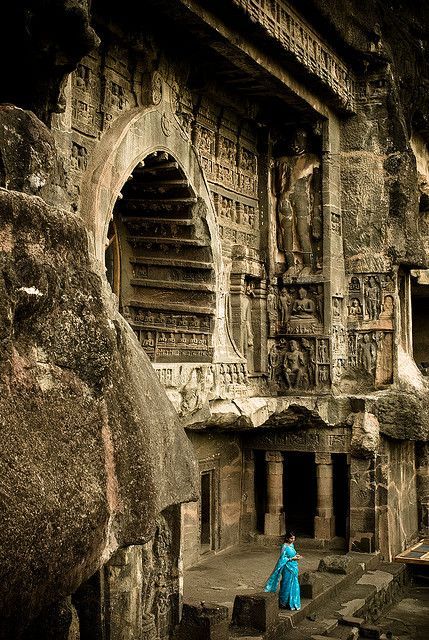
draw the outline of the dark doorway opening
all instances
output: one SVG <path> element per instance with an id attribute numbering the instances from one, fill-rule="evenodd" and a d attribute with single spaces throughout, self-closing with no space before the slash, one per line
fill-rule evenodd
<path id="1" fill-rule="evenodd" d="M 213 470 L 201 472 L 201 495 L 200 534 L 201 553 L 204 553 L 214 549 L 213 521 L 214 517 L 213 492 Z"/>
<path id="2" fill-rule="evenodd" d="M 412 334 L 413 356 L 416 363 L 423 375 L 429 376 L 429 333 L 428 328 L 429 306 L 429 286 L 419 284 L 413 280 L 411 290 L 412 312 Z"/>
<path id="3" fill-rule="evenodd" d="M 102 640 L 106 626 L 108 626 L 108 621 L 103 610 L 103 569 L 101 569 L 79 587 L 76 592 L 72 595 L 72 602 L 76 609 L 78 615 L 80 636 L 81 640 Z"/>
<path id="4" fill-rule="evenodd" d="M 285 456 L 283 480 L 283 500 L 285 512 L 286 528 L 295 532 L 297 536 L 314 537 L 314 519 L 316 511 L 317 497 L 317 487 L 315 457 L 314 453 L 296 452 L 285 452 Z"/>
<path id="5" fill-rule="evenodd" d="M 347 542 L 349 534 L 350 489 L 349 472 L 349 467 L 346 454 L 332 454 L 333 472 L 333 501 L 335 520 L 335 535 L 344 538 Z"/>
<path id="6" fill-rule="evenodd" d="M 262 534 L 264 533 L 266 501 L 266 472 L 265 451 L 254 450 L 254 491 L 255 499 L 256 521 L 256 529 L 258 533 Z"/>

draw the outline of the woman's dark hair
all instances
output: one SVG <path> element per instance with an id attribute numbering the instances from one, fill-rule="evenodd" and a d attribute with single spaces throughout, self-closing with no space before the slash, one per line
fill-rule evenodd
<path id="1" fill-rule="evenodd" d="M 287 531 L 284 538 L 285 540 L 289 540 L 291 537 L 295 537 L 295 532 L 293 531 Z"/>

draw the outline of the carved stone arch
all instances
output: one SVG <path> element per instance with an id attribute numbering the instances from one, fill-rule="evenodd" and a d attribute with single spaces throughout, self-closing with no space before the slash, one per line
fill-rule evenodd
<path id="1" fill-rule="evenodd" d="M 188 225 L 182 216 L 183 227 L 179 228 L 177 243 L 171 236 L 171 230 L 166 232 L 167 225 L 162 232 L 167 234 L 168 242 L 160 243 L 159 238 L 150 235 L 149 226 L 141 236 L 149 246 L 151 237 L 155 244 L 173 247 L 178 247 L 178 255 L 184 250 L 184 268 L 178 264 L 177 269 L 184 269 L 187 257 L 183 247 L 194 242 L 195 246 L 206 249 L 206 260 L 195 257 L 196 262 L 206 262 L 205 268 L 211 272 L 209 278 L 189 289 L 206 289 L 206 303 L 211 295 L 210 310 L 206 304 L 201 304 L 201 314 L 197 309 L 183 314 L 198 317 L 199 323 L 208 324 L 206 315 L 211 316 L 210 329 L 211 337 L 207 346 L 209 356 L 199 359 L 197 353 L 184 361 L 218 362 L 237 358 L 226 324 L 225 306 L 227 286 L 226 268 L 222 258 L 220 238 L 212 198 L 196 151 L 171 110 L 171 99 L 166 99 L 165 94 L 159 105 L 143 109 L 134 109 L 116 120 L 89 157 L 88 166 L 82 180 L 80 213 L 86 223 L 100 275 L 105 276 L 104 252 L 108 241 L 109 225 L 116 210 L 120 211 L 123 202 L 129 197 L 129 187 L 140 172 L 141 176 L 158 163 L 162 174 L 162 165 L 171 164 L 176 172 L 175 180 L 182 180 L 188 191 L 185 197 L 181 192 L 181 197 L 188 198 L 189 209 L 184 217 L 188 219 Z M 148 347 L 154 336 L 148 335 L 142 323 L 141 343 L 146 339 Z M 192 237 L 187 237 L 190 226 L 195 223 L 200 229 Z M 161 361 L 183 361 L 181 356 L 170 359 L 166 356 Z M 194 341 L 203 340 L 202 334 L 190 337 Z M 177 318 L 181 317 L 180 306 L 175 308 Z M 149 224 L 156 225 L 156 212 Z M 129 314 L 128 320 L 132 320 L 129 309 L 123 312 Z M 171 207 L 169 217 L 175 217 Z M 166 279 L 173 281 L 171 272 Z M 170 304 L 170 311 L 176 307 Z"/>

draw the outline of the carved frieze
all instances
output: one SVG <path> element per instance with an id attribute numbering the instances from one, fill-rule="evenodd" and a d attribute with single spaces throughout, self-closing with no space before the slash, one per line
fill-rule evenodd
<path id="1" fill-rule="evenodd" d="M 210 315 L 178 314 L 162 310 L 154 310 L 129 306 L 123 313 L 130 323 L 134 330 L 140 343 L 152 361 L 157 362 L 207 362 L 212 360 L 213 350 L 211 342 L 212 325 L 213 321 Z"/>
<path id="2" fill-rule="evenodd" d="M 317 76 L 335 95 L 341 106 L 347 110 L 353 110 L 357 88 L 356 81 L 352 72 L 338 57 L 329 46 L 322 41 L 308 24 L 283 0 L 233 0 L 233 2 L 244 10 L 253 22 L 260 24 L 272 38 L 276 40 L 312 74 Z"/>

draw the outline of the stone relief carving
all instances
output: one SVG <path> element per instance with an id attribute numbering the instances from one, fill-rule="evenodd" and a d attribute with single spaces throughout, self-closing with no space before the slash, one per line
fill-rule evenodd
<path id="1" fill-rule="evenodd" d="M 254 340 L 252 322 L 252 300 L 254 296 L 253 287 L 249 281 L 246 285 L 245 297 L 243 297 L 242 314 L 242 333 L 241 350 L 247 361 L 248 370 L 253 372 Z"/>
<path id="2" fill-rule="evenodd" d="M 281 288 L 278 305 L 278 310 L 280 317 L 280 332 L 288 334 L 311 334 L 322 333 L 323 325 L 323 285 L 310 285 L 306 286 L 300 285 L 291 285 Z"/>
<path id="3" fill-rule="evenodd" d="M 301 337 L 288 339 L 282 338 L 271 346 L 268 357 L 269 371 L 269 381 L 281 391 L 323 389 L 328 387 L 330 383 L 330 351 L 328 338 Z"/>
<path id="4" fill-rule="evenodd" d="M 235 4 L 242 7 L 251 18 L 261 24 L 271 37 L 277 40 L 302 64 L 313 74 L 316 73 L 323 82 L 334 92 L 343 108 L 353 110 L 357 88 L 357 84 L 353 74 L 328 46 L 319 39 L 314 32 L 293 9 L 280 0 L 272 0 L 268 3 L 261 0 L 233 0 Z"/>
<path id="5" fill-rule="evenodd" d="M 380 386 L 391 383 L 393 372 L 393 333 L 390 331 L 362 331 L 350 330 L 348 336 L 348 366 L 356 370 L 360 370 L 366 376 L 370 376 L 363 378 L 371 385 Z"/>
<path id="6" fill-rule="evenodd" d="M 394 275 L 387 273 L 382 274 L 366 274 L 354 275 L 350 277 L 349 282 L 348 319 L 349 324 L 361 326 L 368 329 L 372 328 L 376 329 L 393 330 L 393 325 L 395 309 L 395 284 Z"/>
<path id="7" fill-rule="evenodd" d="M 269 284 L 267 291 L 267 307 L 268 329 L 269 336 L 275 336 L 277 332 L 278 328 L 279 312 L 279 299 L 274 286 Z"/>
<path id="8" fill-rule="evenodd" d="M 277 216 L 277 243 L 279 251 L 283 252 L 285 257 L 287 273 L 292 274 L 300 273 L 307 275 L 321 270 L 322 210 L 320 165 L 320 158 L 309 149 L 309 131 L 299 127 L 293 134 L 288 144 L 287 155 L 277 158 L 275 169 L 276 208 Z"/>

